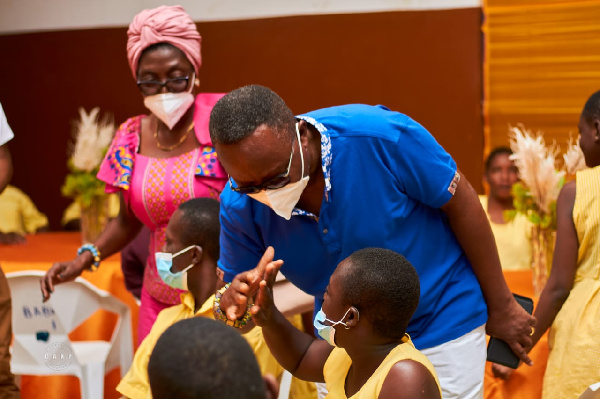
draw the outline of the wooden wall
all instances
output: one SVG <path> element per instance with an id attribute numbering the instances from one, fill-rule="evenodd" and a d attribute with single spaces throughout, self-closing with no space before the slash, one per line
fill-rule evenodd
<path id="1" fill-rule="evenodd" d="M 198 25 L 203 41 L 202 48 L 204 63 L 201 70 L 201 89 L 210 92 L 226 92 L 246 84 L 256 83 L 271 87 L 283 97 L 294 112 L 299 113 L 322 107 L 357 102 L 384 105 L 409 115 L 424 125 L 453 156 L 477 190 L 481 190 L 483 140 L 481 108 L 482 86 L 481 10 L 477 7 L 468 9 L 304 16 L 225 22 L 205 22 Z M 0 48 L 3 60 L 0 70 L 0 99 L 16 137 L 10 144 L 15 170 L 13 183 L 23 189 L 49 218 L 53 229 L 59 229 L 61 213 L 70 201 L 59 193 L 66 172 L 67 146 L 71 133 L 71 121 L 77 117 L 77 110 L 81 105 L 88 110 L 95 106 L 113 113 L 118 124 L 130 116 L 145 112 L 140 95 L 128 68 L 125 52 L 126 30 L 119 28 L 51 32 L 0 36 Z"/>

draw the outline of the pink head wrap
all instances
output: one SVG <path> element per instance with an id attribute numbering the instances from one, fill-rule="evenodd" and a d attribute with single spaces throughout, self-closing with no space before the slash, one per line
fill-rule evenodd
<path id="1" fill-rule="evenodd" d="M 132 74 L 136 78 L 139 59 L 144 49 L 154 44 L 164 42 L 169 43 L 180 49 L 195 68 L 196 76 L 201 65 L 201 37 L 194 22 L 181 6 L 161 6 L 157 8 L 144 10 L 135 16 L 127 32 L 128 37 L 127 46 L 127 55 Z"/>

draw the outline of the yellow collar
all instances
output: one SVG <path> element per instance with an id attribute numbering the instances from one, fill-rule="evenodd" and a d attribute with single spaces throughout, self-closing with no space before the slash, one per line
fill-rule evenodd
<path id="1" fill-rule="evenodd" d="M 195 308 L 195 300 L 193 296 L 190 292 L 182 293 L 180 297 L 182 305 L 188 309 L 193 312 Z M 212 311 L 213 302 L 214 302 L 215 295 L 213 294 L 204 302 L 200 308 L 194 315 L 204 314 L 208 312 L 208 311 Z"/>

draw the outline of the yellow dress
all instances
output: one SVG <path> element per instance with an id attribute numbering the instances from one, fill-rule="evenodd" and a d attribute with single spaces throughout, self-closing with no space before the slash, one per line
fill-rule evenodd
<path id="1" fill-rule="evenodd" d="M 577 269 L 573 286 L 568 297 L 555 319 L 550 331 L 548 343 L 550 351 L 543 386 L 543 399 L 578 398 L 590 384 L 600 382 L 600 198 L 600 166 L 578 172 L 576 176 L 576 195 L 573 212 L 573 219 L 579 244 L 577 262 Z"/>
<path id="2" fill-rule="evenodd" d="M 433 366 L 424 354 L 418 351 L 414 346 L 407 333 L 403 339 L 403 343 L 394 348 L 386 357 L 373 374 L 361 388 L 351 399 L 373 399 L 378 397 L 385 379 L 393 366 L 397 363 L 403 360 L 412 360 L 423 364 L 435 378 L 441 397 L 441 390 L 438 379 Z M 325 399 L 347 399 L 345 392 L 345 381 L 352 362 L 350 358 L 344 349 L 335 347 L 332 351 L 325 364 L 323 371 L 328 393 Z"/>
<path id="3" fill-rule="evenodd" d="M 487 212 L 488 201 L 488 197 L 480 194 L 479 198 L 482 206 L 486 214 L 495 238 L 496 245 L 498 249 L 501 265 L 503 270 L 529 270 L 531 267 L 531 261 L 532 257 L 530 240 L 531 232 L 531 225 L 525 216 L 519 214 L 510 222 L 503 224 L 494 223 L 490 218 Z"/>

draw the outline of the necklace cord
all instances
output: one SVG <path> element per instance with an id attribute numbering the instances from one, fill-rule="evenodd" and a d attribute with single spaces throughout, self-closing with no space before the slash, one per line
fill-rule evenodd
<path id="1" fill-rule="evenodd" d="M 158 136 L 159 124 L 157 121 L 157 124 L 156 129 L 154 133 L 154 137 L 156 144 L 157 148 L 163 151 L 171 151 L 177 148 L 183 144 L 186 140 L 189 135 L 189 133 L 194 127 L 194 122 L 192 122 L 184 135 L 180 138 L 179 142 L 174 144 L 170 146 L 163 146 L 160 142 Z"/>

